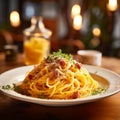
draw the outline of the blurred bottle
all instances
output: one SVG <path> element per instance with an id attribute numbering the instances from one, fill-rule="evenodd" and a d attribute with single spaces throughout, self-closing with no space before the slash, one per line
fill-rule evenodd
<path id="1" fill-rule="evenodd" d="M 23 31 L 24 35 L 24 47 L 25 63 L 26 65 L 30 65 L 39 64 L 39 63 L 43 58 L 48 56 L 50 52 L 50 38 L 52 34 L 52 32 L 46 28 L 45 27 L 43 23 L 43 18 L 40 16 L 34 16 L 33 18 L 32 16 L 31 22 L 31 26 Z"/>

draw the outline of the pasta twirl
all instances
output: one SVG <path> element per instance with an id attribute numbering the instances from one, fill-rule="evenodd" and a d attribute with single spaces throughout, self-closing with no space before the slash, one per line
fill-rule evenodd
<path id="1" fill-rule="evenodd" d="M 72 56 L 70 55 L 63 54 L 60 50 L 59 52 L 55 52 L 46 58 L 41 61 L 39 65 L 35 66 L 35 68 L 27 74 L 25 78 L 21 84 L 19 86 L 18 84 L 19 92 L 21 93 L 30 96 L 39 98 L 56 99 L 73 99 L 86 97 L 91 95 L 93 91 L 94 91 L 99 88 L 99 86 L 98 82 L 94 80 L 86 69 L 82 67 L 82 64 L 72 59 Z"/>

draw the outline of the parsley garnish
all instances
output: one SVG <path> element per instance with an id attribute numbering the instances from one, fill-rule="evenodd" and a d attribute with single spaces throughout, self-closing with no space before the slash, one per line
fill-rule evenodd
<path id="1" fill-rule="evenodd" d="M 92 95 L 96 95 L 104 92 L 107 90 L 104 88 L 99 88 L 95 90 L 92 92 Z"/>
<path id="2" fill-rule="evenodd" d="M 11 85 L 6 85 L 2 86 L 2 89 L 9 90 L 14 90 L 16 87 L 17 86 L 13 83 L 12 87 Z"/>
<path id="3" fill-rule="evenodd" d="M 63 51 L 60 49 L 59 48 L 58 52 L 53 52 L 49 57 L 50 60 L 53 60 L 55 58 L 64 58 L 70 60 L 68 61 L 73 61 L 73 56 L 70 54 L 66 54 L 61 52 Z"/>
<path id="4" fill-rule="evenodd" d="M 13 88 L 9 85 L 5 85 L 1 87 L 3 88 L 1 89 L 4 89 L 9 90 Z"/>

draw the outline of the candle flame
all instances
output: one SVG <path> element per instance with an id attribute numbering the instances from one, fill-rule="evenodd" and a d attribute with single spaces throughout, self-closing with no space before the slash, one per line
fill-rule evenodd
<path id="1" fill-rule="evenodd" d="M 76 5 L 73 5 L 71 12 L 71 17 L 74 18 L 74 16 L 78 15 L 79 14 L 80 14 L 81 9 L 79 5 L 78 4 L 74 4 Z"/>
<path id="2" fill-rule="evenodd" d="M 82 26 L 82 16 L 80 15 L 76 15 L 73 20 L 73 28 L 76 30 L 80 30 Z"/>
<path id="3" fill-rule="evenodd" d="M 18 12 L 16 11 L 12 11 L 10 14 L 10 22 L 13 27 L 18 27 L 20 24 L 20 17 Z"/>
<path id="4" fill-rule="evenodd" d="M 97 37 L 99 37 L 101 34 L 101 30 L 98 28 L 94 28 L 93 31 L 93 35 Z"/>
<path id="5" fill-rule="evenodd" d="M 117 1 L 117 0 L 109 0 L 109 4 L 108 2 L 107 7 L 110 11 L 114 11 L 118 8 Z"/>

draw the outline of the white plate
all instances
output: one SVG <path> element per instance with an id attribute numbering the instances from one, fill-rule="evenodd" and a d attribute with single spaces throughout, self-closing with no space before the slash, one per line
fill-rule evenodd
<path id="1" fill-rule="evenodd" d="M 86 65 L 82 66 L 85 67 L 90 73 L 94 73 L 102 77 L 99 77 L 104 79 L 101 82 L 100 80 L 98 81 L 103 83 L 101 84 L 105 84 L 108 88 L 106 92 L 100 95 L 96 95 L 84 98 L 75 99 L 69 100 L 57 100 L 45 99 L 35 98 L 23 95 L 16 92 L 12 90 L 8 90 L 2 89 L 2 86 L 9 85 L 13 85 L 13 83 L 17 83 L 23 80 L 27 72 L 33 69 L 33 66 L 25 66 L 13 69 L 5 72 L 0 75 L 0 91 L 4 93 L 6 95 L 15 99 L 16 99 L 29 102 L 35 103 L 48 106 L 67 106 L 81 104 L 89 102 L 91 102 L 107 97 L 115 94 L 119 92 L 120 90 L 120 75 L 117 74 L 111 71 L 98 67 Z"/>

